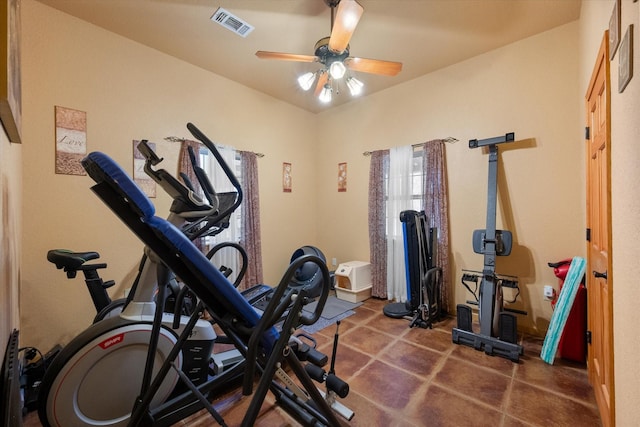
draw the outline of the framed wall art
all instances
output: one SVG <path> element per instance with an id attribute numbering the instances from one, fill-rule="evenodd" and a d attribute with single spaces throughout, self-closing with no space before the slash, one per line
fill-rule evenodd
<path id="1" fill-rule="evenodd" d="M 0 120 L 11 143 L 21 143 L 21 98 L 20 45 L 21 28 L 20 19 L 20 0 L 0 0 L 0 76 Z"/>
<path id="2" fill-rule="evenodd" d="M 344 162 L 338 164 L 338 192 L 346 192 L 347 190 L 347 164 L 348 163 Z"/>
<path id="3" fill-rule="evenodd" d="M 624 36 L 620 45 L 618 73 L 618 89 L 619 93 L 622 93 L 630 81 L 633 75 L 633 24 L 630 24 L 626 31 Z"/>
<path id="4" fill-rule="evenodd" d="M 292 167 L 291 163 L 286 163 L 285 161 L 283 164 L 283 192 L 291 192 L 292 190 Z"/>
<path id="5" fill-rule="evenodd" d="M 86 146 L 87 140 L 86 134 L 87 128 L 87 116 L 86 112 L 58 106 L 55 106 L 55 137 L 56 141 L 55 170 L 55 174 L 76 175 L 87 175 L 80 162 L 87 152 Z"/>
<path id="6" fill-rule="evenodd" d="M 615 0 L 614 5 L 610 19 L 609 24 L 609 60 L 613 60 L 615 56 L 618 46 L 620 42 L 621 22 L 621 0 Z"/>

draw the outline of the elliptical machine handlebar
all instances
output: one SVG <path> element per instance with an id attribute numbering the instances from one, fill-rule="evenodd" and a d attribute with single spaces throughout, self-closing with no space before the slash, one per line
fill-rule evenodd
<path id="1" fill-rule="evenodd" d="M 206 173 L 198 164 L 196 156 L 193 149 L 190 145 L 188 148 L 188 154 L 196 177 L 205 196 L 211 205 L 217 209 L 219 206 L 219 200 L 217 195 Z"/>
<path id="2" fill-rule="evenodd" d="M 152 167 L 157 165 L 164 159 L 159 157 L 149 146 L 147 140 L 141 140 L 137 147 L 140 152 L 146 159 L 144 169 L 145 173 L 161 186 L 166 193 L 175 201 L 170 210 L 177 213 L 184 218 L 201 218 L 213 214 L 217 209 L 206 202 L 191 189 L 188 188 L 165 170 L 161 169 L 154 170 Z"/>
<path id="3" fill-rule="evenodd" d="M 224 218 L 236 209 L 241 204 L 243 197 L 242 187 L 234 174 L 211 140 L 199 130 L 196 126 L 191 123 L 187 123 L 187 127 L 194 137 L 205 145 L 209 149 L 216 159 L 234 188 L 236 189 L 237 195 L 235 202 L 230 206 L 218 213 L 219 218 Z"/>

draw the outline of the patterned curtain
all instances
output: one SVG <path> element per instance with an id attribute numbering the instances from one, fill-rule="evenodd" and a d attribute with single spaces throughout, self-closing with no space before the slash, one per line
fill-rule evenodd
<path id="1" fill-rule="evenodd" d="M 387 245 L 385 229 L 385 173 L 389 168 L 389 150 L 379 150 L 371 152 L 369 186 L 368 216 L 370 243 L 370 260 L 372 268 L 372 296 L 380 298 L 387 298 L 387 286 L 386 282 L 387 272 Z"/>
<path id="2" fill-rule="evenodd" d="M 442 282 L 440 298 L 442 312 L 450 312 L 449 302 L 450 294 L 449 228 L 448 205 L 448 192 L 447 188 L 444 140 L 433 140 L 424 144 L 424 183 L 425 187 L 424 196 L 424 208 L 427 218 L 431 222 L 430 226 L 438 228 L 438 248 L 436 260 L 436 265 L 442 268 Z"/>
<path id="3" fill-rule="evenodd" d="M 244 247 L 247 252 L 248 258 L 248 264 L 246 273 L 239 287 L 242 290 L 256 284 L 263 283 L 263 277 L 261 243 L 260 212 L 259 203 L 259 184 L 258 179 L 257 156 L 254 152 L 239 151 L 241 158 L 241 181 L 243 185 L 244 196 L 241 208 L 242 219 L 241 220 L 241 231 L 240 244 Z"/>

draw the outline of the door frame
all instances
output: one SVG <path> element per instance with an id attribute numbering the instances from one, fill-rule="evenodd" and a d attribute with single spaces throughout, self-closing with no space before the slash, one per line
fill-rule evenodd
<path id="1" fill-rule="evenodd" d="M 612 254 L 611 199 L 611 169 L 610 165 L 611 149 L 611 102 L 610 98 L 611 90 L 609 55 L 609 32 L 605 31 L 596 59 L 585 97 L 586 116 L 585 118 L 587 127 L 591 126 L 590 119 L 591 112 L 589 103 L 599 73 L 604 72 L 604 118 L 606 122 L 604 126 L 605 137 L 606 173 L 606 190 L 607 197 L 605 209 L 607 233 L 607 259 L 606 273 L 607 292 L 606 311 L 607 315 L 605 333 L 609 336 L 603 340 L 605 344 L 603 360 L 607 365 L 602 368 L 610 380 L 606 393 L 601 390 L 600 378 L 596 376 L 592 342 L 588 346 L 588 365 L 589 381 L 593 388 L 604 427 L 615 426 L 615 390 L 613 340 L 613 289 Z M 586 279 L 588 296 L 588 326 L 590 337 L 593 329 L 595 308 L 593 299 L 596 279 L 592 273 L 594 269 L 591 258 L 591 244 L 587 238 L 587 275 Z M 591 139 L 594 133 L 590 128 L 589 133 L 585 138 L 586 182 L 586 224 L 588 230 L 591 226 L 590 185 L 592 179 L 590 175 Z"/>

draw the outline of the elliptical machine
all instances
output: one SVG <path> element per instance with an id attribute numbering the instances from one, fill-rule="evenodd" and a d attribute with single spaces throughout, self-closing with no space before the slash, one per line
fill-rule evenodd
<path id="1" fill-rule="evenodd" d="M 489 153 L 488 191 L 486 228 L 482 230 L 475 230 L 473 234 L 473 251 L 484 256 L 484 267 L 482 272 L 464 271 L 462 283 L 477 299 L 470 304 L 477 305 L 480 327 L 479 333 L 473 331 L 472 322 L 472 310 L 468 305 L 457 304 L 457 327 L 452 329 L 452 339 L 455 344 L 463 344 L 473 347 L 477 350 L 484 350 L 486 354 L 503 356 L 517 363 L 524 348 L 517 343 L 517 319 L 514 313 L 526 315 L 526 312 L 504 307 L 502 287 L 515 288 L 519 294 L 517 277 L 496 274 L 495 269 L 496 256 L 510 256 L 512 245 L 512 235 L 510 231 L 496 229 L 497 181 L 498 159 L 498 144 L 515 141 L 515 133 L 508 133 L 503 136 L 479 140 L 469 140 L 469 148 L 488 147 Z M 475 282 L 475 291 L 468 285 Z M 480 279 L 479 295 L 477 294 Z"/>

